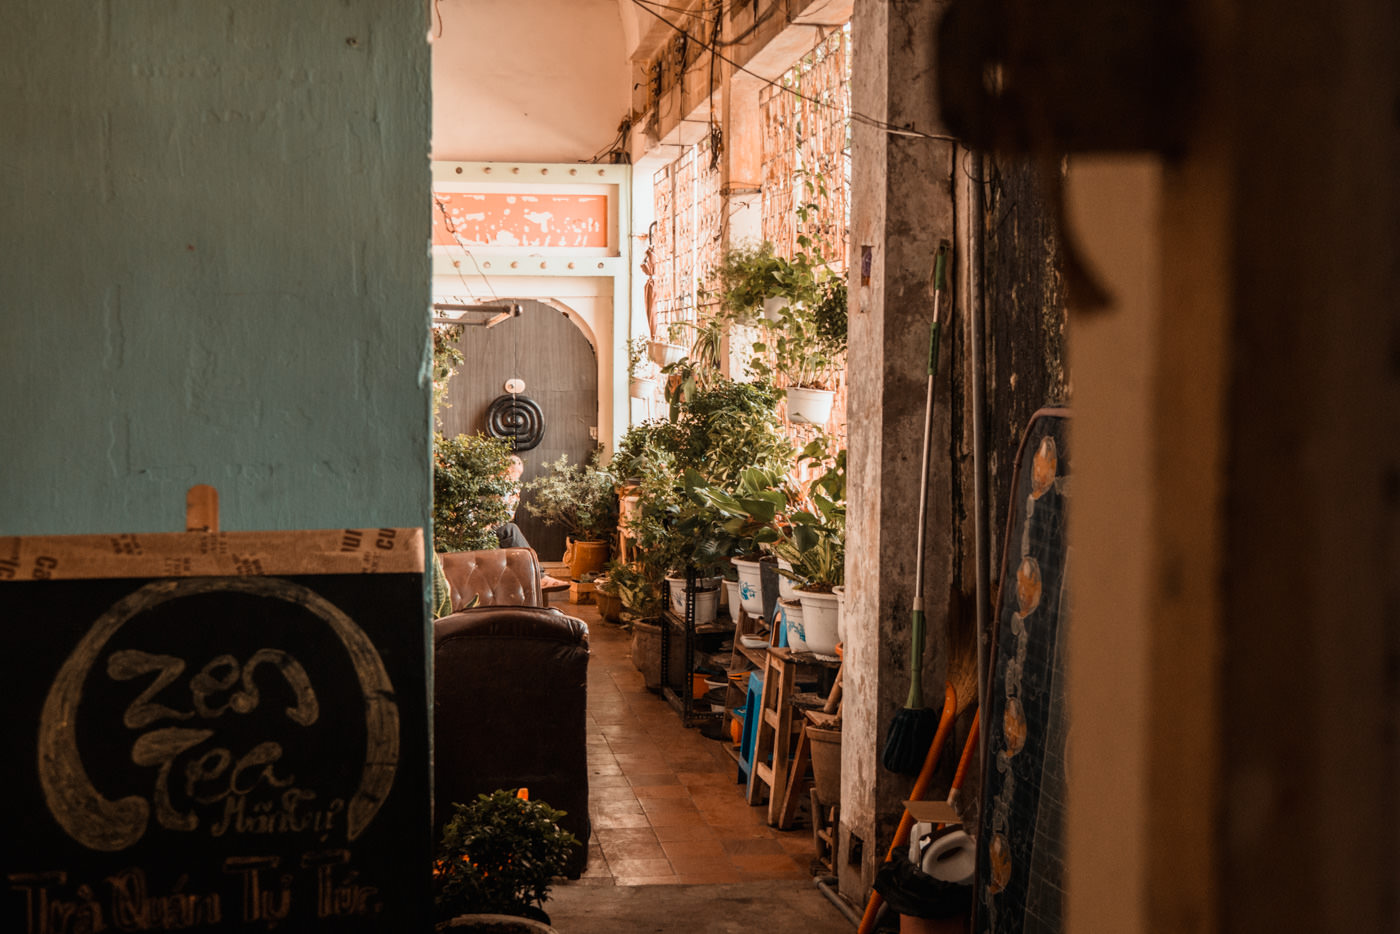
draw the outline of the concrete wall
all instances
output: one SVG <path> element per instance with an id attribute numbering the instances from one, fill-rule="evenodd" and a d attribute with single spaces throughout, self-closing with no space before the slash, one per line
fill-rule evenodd
<path id="1" fill-rule="evenodd" d="M 183 530 L 185 491 L 200 482 L 219 488 L 223 529 L 424 526 L 429 515 L 429 386 L 427 381 L 429 64 L 423 7 L 418 1 L 200 2 L 85 3 L 68 0 L 16 0 L 0 37 L 0 299 L 5 329 L 0 344 L 0 448 L 0 534 Z"/>
<path id="2" fill-rule="evenodd" d="M 433 158 L 448 161 L 586 162 L 618 136 L 618 126 L 630 109 L 630 70 L 617 0 L 532 0 L 528 5 L 515 0 L 440 0 L 434 6 L 430 33 L 433 46 Z"/>

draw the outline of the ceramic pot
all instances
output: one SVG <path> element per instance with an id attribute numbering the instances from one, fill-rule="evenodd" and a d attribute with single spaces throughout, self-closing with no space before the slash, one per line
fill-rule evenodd
<path id="1" fill-rule="evenodd" d="M 576 541 L 569 538 L 564 560 L 569 567 L 571 579 L 580 580 L 586 575 L 596 575 L 602 572 L 606 566 L 610 549 L 609 543 L 605 541 Z"/>
<path id="2" fill-rule="evenodd" d="M 696 590 L 689 595 L 695 606 L 694 621 L 697 626 L 713 623 L 717 615 L 720 580 L 715 578 L 697 578 L 696 583 Z M 671 575 L 666 578 L 669 583 L 670 605 L 672 612 L 679 616 L 684 617 L 686 610 L 686 582 L 684 577 Z"/>
<path id="3" fill-rule="evenodd" d="M 629 395 L 633 398 L 648 400 L 655 398 L 657 386 L 657 380 L 647 377 L 632 377 L 629 383 Z"/>
<path id="4" fill-rule="evenodd" d="M 781 572 L 778 576 L 778 596 L 780 600 L 797 600 L 796 586 L 792 579 Z M 779 557 L 777 564 L 779 570 L 792 571 L 791 563 Z"/>
<path id="5" fill-rule="evenodd" d="M 740 586 L 740 582 L 736 580 L 725 580 L 724 601 L 731 618 L 737 621 L 741 605 Z"/>
<path id="6" fill-rule="evenodd" d="M 812 651 L 808 646 L 805 633 L 803 608 L 799 600 L 780 600 L 779 605 L 782 610 L 782 616 L 787 645 L 792 652 L 807 652 Z"/>
<path id="7" fill-rule="evenodd" d="M 683 346 L 663 341 L 649 341 L 648 346 L 648 353 L 650 360 L 659 367 L 664 367 L 685 358 L 686 350 Z"/>
<path id="8" fill-rule="evenodd" d="M 761 563 L 757 560 L 749 560 L 732 557 L 731 562 L 738 571 L 739 577 L 738 585 L 739 601 L 745 613 L 755 617 L 761 617 L 763 613 L 763 600 L 761 576 Z"/>
<path id="9" fill-rule="evenodd" d="M 846 636 L 845 607 L 845 589 L 844 585 L 833 586 L 833 593 L 837 598 L 837 643 L 840 644 L 844 643 Z"/>
<path id="10" fill-rule="evenodd" d="M 802 606 L 805 639 L 810 651 L 818 655 L 835 656 L 835 646 L 838 640 L 837 621 L 837 598 L 834 594 L 799 590 L 797 594 Z"/>
<path id="11" fill-rule="evenodd" d="M 659 691 L 662 685 L 661 676 L 661 626 L 655 622 L 640 620 L 633 620 L 632 625 L 631 657 L 634 665 L 643 675 L 646 688 L 651 691 Z"/>
<path id="12" fill-rule="evenodd" d="M 834 398 L 834 391 L 799 387 L 790 387 L 786 390 L 787 398 L 787 414 L 789 422 L 824 425 L 829 421 Z"/>

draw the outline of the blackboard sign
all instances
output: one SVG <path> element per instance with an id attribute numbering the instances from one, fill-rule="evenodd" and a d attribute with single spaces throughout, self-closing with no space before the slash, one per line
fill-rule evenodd
<path id="1" fill-rule="evenodd" d="M 1038 411 L 1028 426 L 1017 461 L 1001 577 L 987 701 L 987 760 L 980 808 L 973 930 L 981 934 L 1057 934 L 1063 930 L 1066 706 L 1065 645 L 1069 620 L 1066 527 L 1069 502 L 1068 414 L 1064 409 Z"/>
<path id="2" fill-rule="evenodd" d="M 31 934 L 94 931 L 240 931 L 421 932 L 431 930 L 431 820 L 422 532 L 416 529 L 0 538 L 0 615 L 5 631 L 3 747 L 0 931 Z"/>

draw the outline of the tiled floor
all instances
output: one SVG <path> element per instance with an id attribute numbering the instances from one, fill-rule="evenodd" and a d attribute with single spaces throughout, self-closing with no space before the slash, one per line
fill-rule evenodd
<path id="1" fill-rule="evenodd" d="M 593 604 L 568 604 L 566 595 L 557 595 L 553 603 L 563 611 L 586 621 L 590 628 L 591 655 L 588 694 L 590 805 L 593 827 L 588 870 L 574 885 L 712 884 L 775 879 L 807 880 L 816 851 L 810 827 L 781 832 L 766 825 L 766 808 L 747 805 L 734 761 L 721 741 L 704 738 L 698 728 L 685 728 L 678 713 L 659 695 L 648 691 L 630 656 L 630 634 L 618 625 L 601 621 Z"/>

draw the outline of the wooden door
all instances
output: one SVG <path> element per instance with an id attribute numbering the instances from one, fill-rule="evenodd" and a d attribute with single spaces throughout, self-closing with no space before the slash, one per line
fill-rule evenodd
<path id="1" fill-rule="evenodd" d="M 467 326 L 459 344 L 465 360 L 452 377 L 440 418 L 446 435 L 488 433 L 488 409 L 498 396 L 507 395 L 506 381 L 519 378 L 526 385 L 520 395 L 532 399 L 541 409 L 543 433 L 539 446 L 519 453 L 525 465 L 524 481 L 538 477 L 543 465 L 567 454 L 570 464 L 587 460 L 596 445 L 598 394 L 596 350 L 582 331 L 561 310 L 537 301 L 522 300 L 523 315 L 503 321 L 492 328 Z M 543 561 L 557 561 L 563 557 L 564 530 L 548 527 L 530 515 L 527 496 L 514 519 Z"/>

